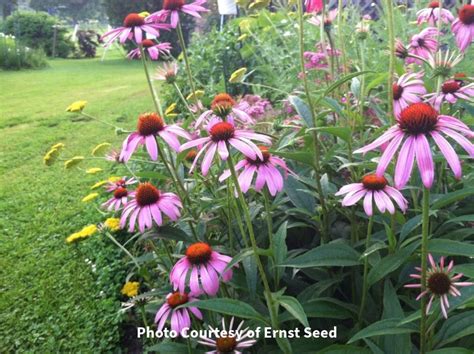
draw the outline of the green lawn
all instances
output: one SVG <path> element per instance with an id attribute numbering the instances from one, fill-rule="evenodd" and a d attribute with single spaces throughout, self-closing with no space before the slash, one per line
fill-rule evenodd
<path id="1" fill-rule="evenodd" d="M 128 128 L 133 128 L 136 114 L 153 108 L 140 63 L 111 57 L 103 62 L 99 60 L 56 60 L 51 62 L 49 68 L 36 71 L 0 72 L 0 228 L 2 232 L 0 236 L 0 352 L 9 352 L 13 350 L 42 352 L 73 351 L 87 352 L 112 349 L 118 345 L 118 331 L 113 322 L 121 302 L 103 297 L 101 287 L 80 251 L 65 244 L 64 238 L 88 223 L 100 221 L 99 214 L 90 206 L 80 201 L 94 182 L 109 175 L 105 172 L 101 175 L 88 175 L 82 170 L 64 171 L 61 162 L 49 168 L 43 165 L 42 158 L 48 148 L 59 141 L 67 145 L 66 155 L 88 155 L 96 144 L 107 141 L 118 147 L 124 136 L 115 137 L 113 129 L 94 121 L 78 120 L 76 116 L 65 112 L 65 108 L 74 100 L 88 100 L 87 112 Z M 93 167 L 102 165 L 89 160 L 84 166 Z"/>

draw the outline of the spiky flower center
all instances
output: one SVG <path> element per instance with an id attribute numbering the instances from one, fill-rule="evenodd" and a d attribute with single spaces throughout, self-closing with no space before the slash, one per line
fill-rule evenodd
<path id="1" fill-rule="evenodd" d="M 125 18 L 123 23 L 124 27 L 131 27 L 140 26 L 144 25 L 145 21 L 144 17 L 140 15 L 137 13 L 129 13 Z"/>
<path id="2" fill-rule="evenodd" d="M 463 24 L 468 25 L 474 24 L 474 5 L 464 5 L 459 11 L 458 15 L 460 20 Z"/>
<path id="3" fill-rule="evenodd" d="M 452 93 L 450 94 L 455 93 L 460 89 L 461 85 L 460 81 L 450 80 L 445 82 L 442 85 L 442 92 L 445 94 Z"/>
<path id="4" fill-rule="evenodd" d="M 258 146 L 258 147 L 262 154 L 263 160 L 262 160 L 257 156 L 258 157 L 254 160 L 248 157 L 246 158 L 249 163 L 253 165 L 259 165 L 266 164 L 270 158 L 272 156 L 271 155 L 268 150 L 268 147 L 262 146 Z"/>
<path id="5" fill-rule="evenodd" d="M 185 253 L 188 260 L 193 264 L 197 265 L 206 263 L 210 260 L 212 252 L 212 248 L 206 243 L 202 242 L 198 242 L 191 245 L 187 248 L 186 253 Z"/>
<path id="6" fill-rule="evenodd" d="M 229 95 L 225 93 L 221 93 L 221 94 L 216 95 L 211 104 L 211 108 L 214 113 L 218 116 L 222 118 L 224 118 L 232 111 L 232 107 L 236 104 L 235 100 Z"/>
<path id="7" fill-rule="evenodd" d="M 141 183 L 137 188 L 136 193 L 136 198 L 137 204 L 141 207 L 151 205 L 157 202 L 160 198 L 160 191 L 154 186 L 150 183 L 146 182 L 145 183 Z"/>
<path id="8" fill-rule="evenodd" d="M 450 288 L 451 284 L 451 280 L 450 278 L 446 273 L 437 271 L 428 276 L 427 282 L 427 286 L 428 288 L 433 294 L 438 295 L 444 295 L 449 293 Z"/>
<path id="9" fill-rule="evenodd" d="M 140 135 L 144 136 L 155 135 L 160 131 L 164 129 L 164 122 L 162 118 L 158 114 L 154 113 L 144 113 L 139 116 L 138 120 L 137 129 Z"/>
<path id="10" fill-rule="evenodd" d="M 432 1 L 429 5 L 428 7 L 433 9 L 435 8 L 439 8 L 440 4 L 438 1 Z"/>
<path id="11" fill-rule="evenodd" d="M 152 40 L 148 39 L 144 39 L 141 44 L 142 44 L 143 47 L 147 48 L 151 47 L 155 45 L 155 42 Z"/>
<path id="12" fill-rule="evenodd" d="M 424 103 L 414 103 L 402 110 L 398 123 L 400 128 L 406 132 L 411 135 L 425 134 L 435 129 L 438 119 L 438 113 L 431 105 Z"/>
<path id="13" fill-rule="evenodd" d="M 381 190 L 385 188 L 388 184 L 388 182 L 385 177 L 376 175 L 377 174 L 369 174 L 371 175 L 364 176 L 362 179 L 362 183 L 366 189 L 373 190 L 373 191 L 377 190 Z"/>
<path id="14" fill-rule="evenodd" d="M 185 293 L 175 292 L 167 298 L 167 302 L 170 307 L 173 308 L 174 308 L 183 304 L 187 303 L 189 298 L 187 294 Z"/>
<path id="15" fill-rule="evenodd" d="M 233 352 L 237 344 L 237 342 L 236 338 L 232 336 L 227 336 L 229 337 L 221 337 L 216 339 L 216 349 L 217 349 L 219 353 L 229 353 Z"/>
<path id="16" fill-rule="evenodd" d="M 402 96 L 404 89 L 404 88 L 396 83 L 393 83 L 393 99 L 395 100 L 399 100 Z"/>
<path id="17" fill-rule="evenodd" d="M 219 122 L 214 125 L 210 130 L 211 139 L 215 142 L 222 141 L 227 141 L 232 138 L 233 138 L 235 130 L 234 126 L 230 123 L 226 122 Z"/>
<path id="18" fill-rule="evenodd" d="M 185 0 L 164 0 L 163 5 L 163 9 L 168 10 L 179 10 L 181 7 L 185 5 Z"/>
<path id="19" fill-rule="evenodd" d="M 121 199 L 119 198 L 126 197 L 128 194 L 128 190 L 126 188 L 122 187 L 118 187 L 114 192 L 113 194 L 116 199 Z"/>
<path id="20" fill-rule="evenodd" d="M 192 149 L 190 150 L 189 150 L 185 157 L 186 160 L 189 161 L 193 161 L 197 155 L 197 151 L 196 149 Z"/>

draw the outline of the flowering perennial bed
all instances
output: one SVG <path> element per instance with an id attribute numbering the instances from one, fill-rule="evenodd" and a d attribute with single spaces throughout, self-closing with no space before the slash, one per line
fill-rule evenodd
<path id="1" fill-rule="evenodd" d="M 472 137 L 474 84 L 469 72 L 456 71 L 467 57 L 474 34 L 474 5 L 464 4 L 454 13 L 435 1 L 418 11 L 409 44 L 395 38 L 394 12 L 411 17 L 414 11 L 386 5 L 379 21 L 385 21 L 387 29 L 339 2 L 338 8 L 328 11 L 320 1 L 297 2 L 296 13 L 284 8 L 276 15 L 263 10 L 249 18 L 235 19 L 246 32 L 237 39 L 241 41 L 250 36 L 258 42 L 251 20 L 265 18 L 279 34 L 271 19 L 281 15 L 296 33 L 296 44 L 282 42 L 290 54 L 287 69 L 301 71 L 293 81 L 274 88 L 266 83 L 259 66 L 238 68 L 228 79 L 233 89 L 248 90 L 245 96 L 210 90 L 214 87 L 196 79 L 181 30 L 181 16 L 199 17 L 207 10 L 203 0 L 188 4 L 183 1 L 167 0 L 159 12 L 127 14 L 122 26 L 103 35 L 106 44 L 131 41 L 137 46 L 128 56 L 141 58 L 155 109 L 150 112 L 138 112 L 135 131 L 116 130 L 127 135 L 120 150 L 112 150 L 106 142 L 94 148 L 92 158 L 77 156 L 65 160 L 65 169 L 78 168 L 84 161 L 98 158 L 106 152 L 117 176 L 97 183 L 83 201 L 104 200 L 98 205 L 109 219 L 103 224 L 88 226 L 66 240 L 75 245 L 99 231 L 120 248 L 128 259 L 130 271 L 121 293 L 128 298 L 123 309 L 134 313 L 137 326 L 149 326 L 160 332 L 168 327 L 178 334 L 170 339 L 147 338 L 143 343 L 149 350 L 194 352 L 211 348 L 211 352 L 308 352 L 465 353 L 474 347 L 473 324 L 474 277 L 472 233 L 473 168 L 470 160 L 474 155 Z M 337 327 L 337 338 L 320 339 L 281 335 L 270 338 L 255 338 L 251 334 L 258 327 L 267 327 L 279 333 L 297 328 L 328 330 Z M 164 30 L 177 32 L 182 52 L 181 65 L 170 57 L 171 44 L 144 38 Z M 238 317 L 238 331 L 193 339 L 184 334 L 191 329 L 233 328 Z M 378 72 L 372 71 L 366 52 L 388 50 L 388 65 Z M 172 91 L 176 102 L 166 109 L 153 81 Z M 48 166 L 59 158 L 65 146 L 59 143 L 43 159 Z M 86 101 L 73 103 L 67 110 L 101 121 L 85 113 Z M 316 52 L 306 51 L 307 34 L 317 36 Z M 151 74 L 149 60 L 170 59 Z M 250 88 L 271 98 L 248 94 Z M 178 69 L 185 84 L 180 88 Z"/>

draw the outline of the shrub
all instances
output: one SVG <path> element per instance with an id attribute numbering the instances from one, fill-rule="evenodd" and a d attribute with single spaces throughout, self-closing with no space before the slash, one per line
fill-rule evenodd
<path id="1" fill-rule="evenodd" d="M 47 65 L 46 57 L 43 51 L 29 48 L 18 44 L 13 36 L 0 33 L 0 68 L 7 70 L 19 70 L 23 68 L 39 68 Z"/>
<path id="2" fill-rule="evenodd" d="M 91 30 L 79 30 L 77 33 L 77 37 L 78 47 L 75 53 L 75 57 L 79 57 L 94 58 L 96 55 L 96 49 L 99 44 L 99 35 L 95 31 Z"/>
<path id="3" fill-rule="evenodd" d="M 56 37 L 55 56 L 65 58 L 72 52 L 74 45 L 67 36 L 67 29 L 60 26 L 60 22 L 54 17 L 42 12 L 35 13 L 31 12 L 16 12 L 5 20 L 3 27 L 3 31 L 7 34 L 13 35 L 24 45 L 31 48 L 41 49 L 49 56 L 53 56 L 54 38 L 55 25 L 56 27 Z"/>

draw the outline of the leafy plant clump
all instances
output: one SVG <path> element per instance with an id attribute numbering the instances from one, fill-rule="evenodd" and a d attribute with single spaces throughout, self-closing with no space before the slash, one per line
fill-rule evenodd
<path id="1" fill-rule="evenodd" d="M 42 50 L 36 50 L 19 44 L 16 40 L 14 36 L 4 34 L 0 32 L 0 68 L 7 70 L 18 70 L 28 68 L 41 68 L 46 66 L 47 64 L 46 56 Z"/>

